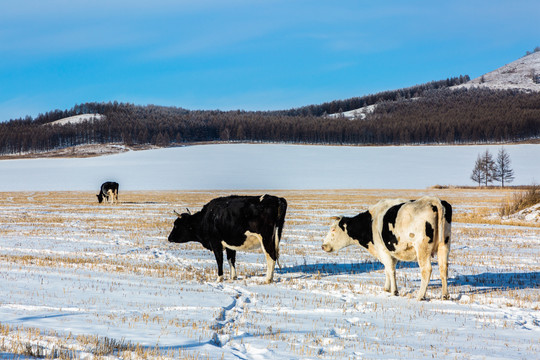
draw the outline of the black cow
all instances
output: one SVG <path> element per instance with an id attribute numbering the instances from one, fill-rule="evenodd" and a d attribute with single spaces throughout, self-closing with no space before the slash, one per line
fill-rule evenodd
<path id="1" fill-rule="evenodd" d="M 106 182 L 101 185 L 100 193 L 96 195 L 99 203 L 103 203 L 102 202 L 105 197 L 110 203 L 117 203 L 118 201 L 118 192 L 119 184 L 115 182 Z"/>
<path id="2" fill-rule="evenodd" d="M 279 244 L 285 219 L 287 204 L 285 199 L 269 195 L 255 196 L 233 196 L 215 198 L 205 205 L 202 210 L 194 214 L 188 213 L 179 214 L 174 223 L 174 227 L 169 236 L 168 241 L 178 243 L 193 241 L 199 242 L 207 249 L 213 251 L 218 265 L 218 281 L 223 281 L 223 251 L 225 247 L 230 268 L 231 279 L 236 279 L 235 259 L 237 250 L 253 250 L 261 247 L 266 257 L 267 265 L 266 283 L 272 282 L 275 264 L 279 257 Z"/>

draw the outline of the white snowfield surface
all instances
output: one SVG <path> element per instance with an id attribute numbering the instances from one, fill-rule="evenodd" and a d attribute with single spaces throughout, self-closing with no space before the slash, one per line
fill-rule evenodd
<path id="1" fill-rule="evenodd" d="M 94 192 L 0 192 L 0 358 L 30 358 L 34 356 L 91 359 L 481 359 L 537 359 L 540 351 L 540 231 L 539 227 L 474 223 L 466 216 L 478 210 L 493 212 L 509 192 L 501 190 L 378 190 L 275 191 L 270 193 L 285 197 L 289 204 L 280 250 L 281 269 L 276 268 L 275 283 L 264 286 L 265 260 L 261 253 L 237 252 L 238 280 L 216 283 L 217 272 L 214 255 L 197 244 L 174 244 L 166 241 L 174 221 L 173 209 L 197 211 L 211 198 L 230 194 L 224 191 L 121 192 L 119 205 L 98 204 Z M 320 247 L 334 215 L 354 215 L 383 198 L 394 197 L 413 199 L 427 194 L 439 196 L 454 205 L 454 216 L 449 273 L 450 301 L 442 301 L 439 271 L 435 259 L 426 301 L 419 302 L 414 299 L 420 285 L 420 270 L 415 262 L 401 262 L 397 268 L 398 298 L 382 291 L 385 277 L 382 265 L 359 246 L 346 248 L 335 254 L 327 254 Z M 225 278 L 230 275 L 225 261 Z M 262 193 L 242 191 L 251 195 Z"/>
<path id="2" fill-rule="evenodd" d="M 60 158 L 5 160 L 0 161 L 0 191 L 36 191 L 97 190 L 102 182 L 111 180 L 120 183 L 120 190 L 170 190 L 321 189 L 421 189 L 436 185 L 476 185 L 470 178 L 477 156 L 488 149 L 495 158 L 501 145 L 455 146 L 399 146 L 377 147 L 285 145 L 279 144 L 220 144 L 192 146 L 128 152 L 114 155 L 89 158 Z M 540 181 L 540 145 L 503 145 L 509 155 L 515 175 L 513 184 L 528 185 Z"/>

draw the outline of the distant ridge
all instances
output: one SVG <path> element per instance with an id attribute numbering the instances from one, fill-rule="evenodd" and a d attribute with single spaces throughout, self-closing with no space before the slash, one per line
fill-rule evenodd
<path id="1" fill-rule="evenodd" d="M 516 90 L 540 92 L 540 52 L 537 47 L 537 51 L 530 53 L 519 59 L 469 81 L 449 86 L 452 89 L 469 89 L 473 88 L 497 90 Z M 375 109 L 376 105 L 367 103 L 364 106 L 352 109 L 343 109 L 342 111 L 329 115 L 332 117 L 343 117 L 352 120 L 358 119 L 362 120 L 367 118 Z M 400 97 L 397 101 L 401 101 L 405 97 Z"/>
<path id="2" fill-rule="evenodd" d="M 540 142 L 540 136 L 540 62 L 540 52 L 535 52 L 471 81 L 466 75 L 370 95 L 280 111 L 250 111 L 188 110 L 180 107 L 108 102 L 79 104 L 68 110 L 54 110 L 34 118 L 28 117 L 0 123 L 0 155 L 21 155 L 56 151 L 85 144 L 119 144 L 130 148 L 165 147 L 201 143 L 222 142 L 360 145 L 453 144 Z"/>

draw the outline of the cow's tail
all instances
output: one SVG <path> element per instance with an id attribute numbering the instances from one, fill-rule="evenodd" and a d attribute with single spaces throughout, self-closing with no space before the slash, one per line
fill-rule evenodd
<path id="1" fill-rule="evenodd" d="M 439 246 L 444 246 L 445 242 L 446 227 L 445 214 L 446 209 L 445 208 L 442 203 L 440 199 L 437 199 L 436 204 L 438 216 L 438 242 Z"/>
<path id="2" fill-rule="evenodd" d="M 279 230 L 277 226 L 275 228 L 274 235 L 275 247 L 276 261 L 278 266 L 280 270 L 282 269 L 281 265 L 279 261 L 279 240 L 280 242 L 279 235 Z"/>
<path id="3" fill-rule="evenodd" d="M 281 269 L 281 266 L 279 262 L 279 245 L 282 235 L 287 207 L 287 201 L 283 198 L 278 198 L 278 203 L 277 218 L 274 237 L 275 247 L 276 260 L 279 268 Z"/>
<path id="4" fill-rule="evenodd" d="M 438 199 L 437 204 L 439 208 L 438 215 L 438 227 L 439 232 L 438 239 L 439 243 L 437 249 L 437 256 L 441 281 L 441 285 L 442 299 L 449 299 L 450 297 L 448 290 L 448 265 L 450 246 L 451 219 L 452 215 L 452 208 L 450 204 L 445 201 Z"/>

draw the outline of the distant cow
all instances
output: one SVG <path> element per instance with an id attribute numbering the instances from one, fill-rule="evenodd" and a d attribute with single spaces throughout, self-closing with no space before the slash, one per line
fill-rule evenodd
<path id="1" fill-rule="evenodd" d="M 118 202 L 118 194 L 119 184 L 115 182 L 106 182 L 102 184 L 100 189 L 100 193 L 96 195 L 99 203 L 102 203 L 103 199 L 107 199 L 108 202 L 113 203 Z"/>
<path id="2" fill-rule="evenodd" d="M 261 196 L 230 196 L 213 199 L 203 207 L 201 211 L 194 214 L 188 213 L 179 214 L 167 241 L 178 243 L 193 241 L 199 242 L 207 249 L 213 251 L 218 265 L 218 281 L 223 281 L 223 251 L 225 248 L 230 268 L 230 279 L 237 279 L 235 264 L 236 250 L 253 250 L 261 247 L 266 257 L 267 265 L 266 283 L 272 282 L 275 264 L 279 257 L 279 244 L 285 219 L 287 204 L 286 199 L 268 195 Z"/>
<path id="3" fill-rule="evenodd" d="M 422 300 L 425 295 L 432 270 L 431 261 L 432 255 L 437 254 L 442 285 L 442 299 L 449 299 L 447 286 L 448 268 L 448 259 L 450 247 L 452 208 L 450 204 L 437 198 L 425 196 L 415 201 L 396 199 L 382 200 L 368 210 L 354 217 L 336 217 L 322 245 L 322 249 L 327 252 L 337 251 L 344 247 L 354 244 L 358 244 L 366 248 L 368 252 L 382 262 L 385 268 L 385 290 L 398 296 L 395 274 L 395 268 L 398 261 L 417 261 L 421 270 L 421 285 L 416 299 Z"/>

